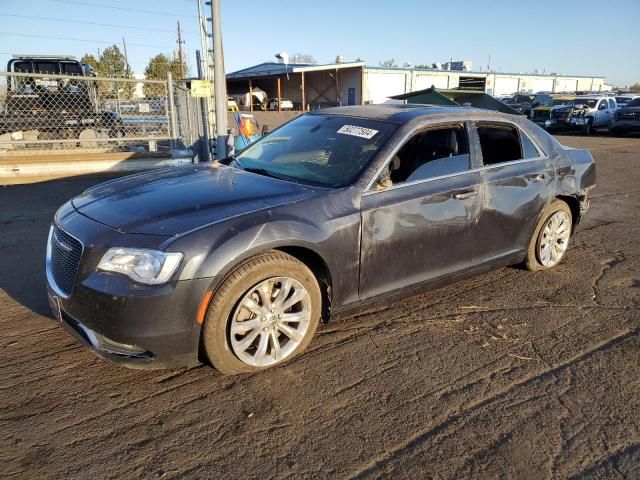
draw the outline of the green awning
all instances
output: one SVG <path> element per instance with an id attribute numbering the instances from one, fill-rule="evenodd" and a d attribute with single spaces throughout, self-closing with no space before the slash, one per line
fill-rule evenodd
<path id="1" fill-rule="evenodd" d="M 437 89 L 432 87 L 427 89 L 389 97 L 390 98 L 400 100 L 406 100 L 407 103 L 414 104 L 449 105 L 458 105 L 469 106 L 511 114 L 518 115 L 523 115 L 523 114 L 491 96 L 481 91 L 448 89 Z"/>

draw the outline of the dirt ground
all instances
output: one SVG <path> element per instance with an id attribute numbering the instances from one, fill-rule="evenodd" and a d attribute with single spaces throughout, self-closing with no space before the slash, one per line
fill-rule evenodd
<path id="1" fill-rule="evenodd" d="M 51 319 L 45 298 L 43 263 L 49 219 L 60 204 L 99 179 L 91 178 L 0 188 L 0 432 L 0 476 L 5 479 L 30 478 L 275 478 L 528 478 L 640 479 L 640 138 L 559 137 L 564 144 L 591 149 L 598 165 L 598 185 L 593 193 L 591 210 L 579 227 L 564 263 L 552 271 L 537 274 L 511 267 L 347 318 L 337 319 L 322 327 L 306 353 L 287 365 L 261 374 L 223 378 L 207 367 L 173 371 L 133 371 L 107 363 L 80 346 Z"/>

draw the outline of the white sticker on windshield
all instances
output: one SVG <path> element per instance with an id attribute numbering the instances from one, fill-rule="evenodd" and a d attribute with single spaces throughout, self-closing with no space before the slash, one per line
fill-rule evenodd
<path id="1" fill-rule="evenodd" d="M 343 125 L 337 132 L 337 133 L 349 135 L 367 139 L 370 139 L 379 132 L 376 130 L 358 126 L 350 125 Z"/>

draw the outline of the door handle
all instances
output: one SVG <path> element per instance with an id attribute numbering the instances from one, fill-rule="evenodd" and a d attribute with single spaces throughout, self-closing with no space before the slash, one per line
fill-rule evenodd
<path id="1" fill-rule="evenodd" d="M 478 194 L 477 190 L 467 190 L 465 191 L 459 192 L 455 194 L 454 193 L 454 198 L 457 199 L 462 200 L 470 198 L 475 196 Z"/>
<path id="2" fill-rule="evenodd" d="M 533 175 L 529 175 L 525 177 L 529 182 L 538 182 L 542 181 L 546 178 L 544 174 L 537 174 Z"/>

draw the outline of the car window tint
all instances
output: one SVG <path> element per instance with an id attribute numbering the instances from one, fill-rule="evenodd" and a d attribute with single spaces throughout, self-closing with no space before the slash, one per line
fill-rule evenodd
<path id="1" fill-rule="evenodd" d="M 523 151 L 525 159 L 536 158 L 540 156 L 540 154 L 537 149 L 533 143 L 525 133 L 521 133 L 521 138 Z"/>
<path id="2" fill-rule="evenodd" d="M 489 165 L 522 159 L 518 129 L 514 126 L 503 124 L 481 124 L 477 125 L 477 131 L 479 136 L 481 147 L 484 165 Z"/>
<path id="3" fill-rule="evenodd" d="M 408 142 L 404 144 L 390 164 L 388 173 L 393 184 L 422 180 L 465 171 L 470 168 L 470 158 L 466 131 L 464 125 L 455 125 L 442 128 L 431 128 L 414 135 Z"/>

